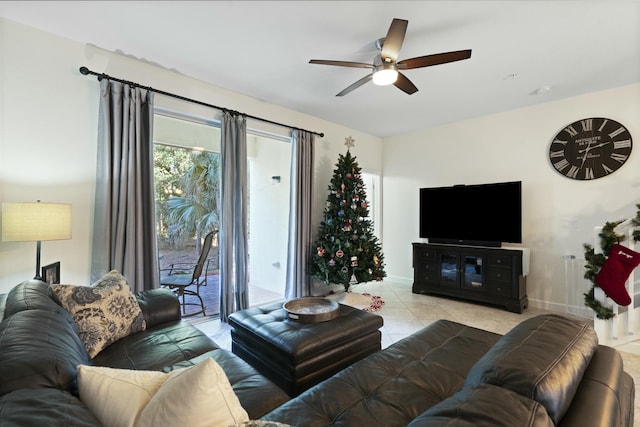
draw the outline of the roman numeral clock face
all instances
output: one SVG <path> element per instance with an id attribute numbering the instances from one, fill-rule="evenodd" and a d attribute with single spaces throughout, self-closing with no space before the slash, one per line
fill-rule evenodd
<path id="1" fill-rule="evenodd" d="M 575 122 L 567 126 L 559 132 L 551 142 L 549 150 L 549 158 L 552 165 L 560 174 L 569 178 L 579 180 L 591 180 L 606 176 L 616 171 L 626 162 L 631 153 L 632 147 L 632 139 L 629 131 L 621 124 L 614 120 L 603 118 L 587 118 Z"/>

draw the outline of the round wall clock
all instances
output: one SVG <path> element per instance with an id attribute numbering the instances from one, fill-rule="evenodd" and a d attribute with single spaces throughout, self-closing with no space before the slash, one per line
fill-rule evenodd
<path id="1" fill-rule="evenodd" d="M 604 118 L 586 118 L 570 124 L 556 134 L 549 147 L 549 158 L 552 165 L 559 173 L 568 178 L 579 180 L 591 180 L 606 176 L 616 171 L 627 161 L 632 149 L 632 139 L 629 131 L 621 124 L 615 120 Z"/>

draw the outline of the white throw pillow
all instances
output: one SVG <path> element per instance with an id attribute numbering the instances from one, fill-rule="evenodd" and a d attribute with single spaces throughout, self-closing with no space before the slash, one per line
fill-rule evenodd
<path id="1" fill-rule="evenodd" d="M 213 359 L 209 358 L 194 366 L 175 370 L 169 373 L 153 371 L 139 371 L 80 365 L 78 369 L 78 386 L 81 399 L 105 427 L 188 426 L 225 427 L 249 421 L 248 414 L 241 405 L 221 367 Z"/>

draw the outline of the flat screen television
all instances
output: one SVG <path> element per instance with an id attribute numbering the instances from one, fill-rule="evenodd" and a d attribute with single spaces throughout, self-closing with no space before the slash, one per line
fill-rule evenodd
<path id="1" fill-rule="evenodd" d="M 500 247 L 503 242 L 522 243 L 522 224 L 521 181 L 473 185 L 459 185 L 447 187 L 420 188 L 419 237 L 427 239 L 432 243 L 457 244 L 466 245 Z"/>

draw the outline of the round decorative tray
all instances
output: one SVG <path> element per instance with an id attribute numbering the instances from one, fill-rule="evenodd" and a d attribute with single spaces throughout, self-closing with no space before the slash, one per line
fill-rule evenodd
<path id="1" fill-rule="evenodd" d="M 286 312 L 289 319 L 305 322 L 322 322 L 334 319 L 339 315 L 339 303 L 325 298 L 311 297 L 305 297 L 291 300 L 284 303 L 283 307 Z"/>

